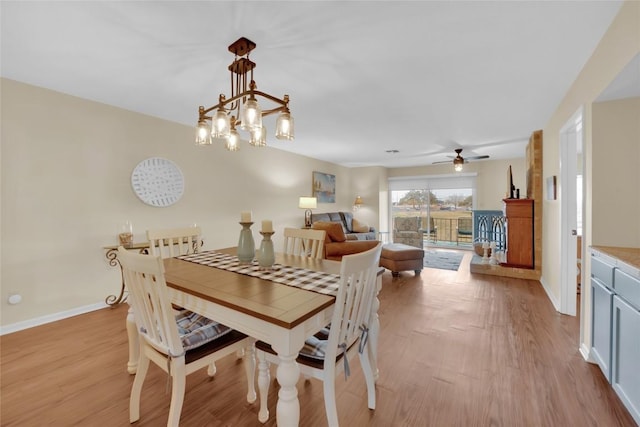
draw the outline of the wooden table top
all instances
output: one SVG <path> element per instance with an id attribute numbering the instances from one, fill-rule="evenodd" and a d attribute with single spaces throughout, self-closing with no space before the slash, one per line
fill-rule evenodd
<path id="1" fill-rule="evenodd" d="M 266 321 L 285 328 L 290 329 L 335 303 L 334 297 L 250 276 L 174 258 L 168 258 L 164 260 L 165 278 L 168 286 Z M 336 274 L 340 273 L 340 262 L 327 260 L 316 260 L 277 253 L 275 263 Z M 228 248 L 215 251 L 231 254 L 235 254 L 236 248 Z"/>

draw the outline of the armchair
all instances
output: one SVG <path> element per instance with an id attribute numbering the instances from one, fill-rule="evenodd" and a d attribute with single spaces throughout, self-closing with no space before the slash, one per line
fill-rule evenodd
<path id="1" fill-rule="evenodd" d="M 401 243 L 423 249 L 423 231 L 421 228 L 421 217 L 394 217 L 393 238 L 393 243 Z"/>

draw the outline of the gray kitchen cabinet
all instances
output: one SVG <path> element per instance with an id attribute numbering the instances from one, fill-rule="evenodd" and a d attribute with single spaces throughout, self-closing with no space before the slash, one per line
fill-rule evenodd
<path id="1" fill-rule="evenodd" d="M 592 332 L 591 341 L 592 345 L 591 352 L 592 356 L 600 367 L 607 380 L 611 382 L 611 352 L 612 338 L 611 333 L 613 301 L 613 275 L 614 267 L 596 257 L 592 257 L 591 282 L 592 308 Z"/>
<path id="2" fill-rule="evenodd" d="M 620 287 L 627 291 L 633 291 L 629 294 L 623 293 L 615 295 L 613 299 L 611 370 L 610 383 L 637 423 L 640 425 L 640 305 L 632 305 L 635 296 L 640 297 L 640 280 L 635 280 L 628 282 L 619 279 L 619 273 L 623 273 L 616 270 L 616 278 L 614 282 L 617 291 L 619 283 L 626 283 L 636 285 L 628 288 Z"/>

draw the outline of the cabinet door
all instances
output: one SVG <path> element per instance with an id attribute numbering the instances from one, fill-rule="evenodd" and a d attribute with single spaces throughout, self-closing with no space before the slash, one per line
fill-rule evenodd
<path id="1" fill-rule="evenodd" d="M 616 295 L 613 299 L 613 320 L 612 373 L 611 382 L 614 389 L 633 417 L 640 426 L 640 312 Z"/>
<path id="2" fill-rule="evenodd" d="M 591 277 L 592 305 L 592 335 L 591 339 L 592 345 L 591 353 L 603 372 L 607 380 L 611 382 L 611 336 L 612 314 L 613 292 L 606 287 L 597 279 Z"/>
<path id="3" fill-rule="evenodd" d="M 507 239 L 506 248 L 507 266 L 522 268 L 534 268 L 534 251 L 533 200 L 527 199 L 504 199 L 505 206 L 506 226 Z"/>

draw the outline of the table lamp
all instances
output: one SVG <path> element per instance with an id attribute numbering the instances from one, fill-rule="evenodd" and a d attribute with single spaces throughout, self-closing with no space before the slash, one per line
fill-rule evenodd
<path id="1" fill-rule="evenodd" d="M 311 217 L 312 213 L 311 209 L 317 208 L 317 197 L 299 197 L 299 209 L 305 209 L 305 228 L 311 228 L 312 223 L 311 222 Z"/>

